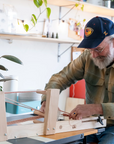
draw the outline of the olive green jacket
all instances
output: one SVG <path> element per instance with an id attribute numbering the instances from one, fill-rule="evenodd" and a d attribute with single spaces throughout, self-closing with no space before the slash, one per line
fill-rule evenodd
<path id="1" fill-rule="evenodd" d="M 58 73 L 53 75 L 46 86 L 45 89 L 53 88 L 60 89 L 60 91 L 64 90 L 65 89 L 78 81 L 78 80 L 85 79 L 86 85 L 86 103 L 89 104 L 97 104 L 101 103 L 102 105 L 103 110 L 103 114 L 106 119 L 108 119 L 108 123 L 112 123 L 114 124 L 113 120 L 114 118 L 114 64 L 108 68 L 100 70 L 97 66 L 96 67 L 93 61 L 90 57 L 90 53 L 89 50 L 85 50 L 79 57 L 70 63 L 64 69 Z M 42 101 L 46 100 L 46 98 L 44 94 L 42 97 Z"/>

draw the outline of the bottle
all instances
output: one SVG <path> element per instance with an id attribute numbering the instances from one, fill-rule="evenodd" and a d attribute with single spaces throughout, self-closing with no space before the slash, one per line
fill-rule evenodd
<path id="1" fill-rule="evenodd" d="M 56 37 L 58 40 L 58 33 L 56 33 Z"/>
<path id="2" fill-rule="evenodd" d="M 49 38 L 49 32 L 47 32 L 47 38 Z"/>
<path id="3" fill-rule="evenodd" d="M 52 32 L 52 38 L 54 38 L 54 32 Z"/>

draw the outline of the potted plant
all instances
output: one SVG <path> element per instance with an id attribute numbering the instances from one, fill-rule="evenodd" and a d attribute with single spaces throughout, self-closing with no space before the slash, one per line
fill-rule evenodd
<path id="1" fill-rule="evenodd" d="M 104 6 L 108 7 L 109 8 L 114 8 L 114 0 L 103 0 L 104 4 Z"/>
<path id="2" fill-rule="evenodd" d="M 0 57 L 0 58 L 4 58 L 8 60 L 12 61 L 19 64 L 22 64 L 21 60 L 14 56 L 10 55 L 4 55 Z M 13 80 L 11 79 L 5 79 L 3 75 L 0 73 L 0 78 L 3 78 L 1 79 L 0 80 L 0 82 L 4 82 L 9 80 Z M 8 71 L 8 69 L 2 65 L 0 65 L 0 70 Z M 0 86 L 0 91 L 2 91 L 2 86 Z"/>
<path id="3" fill-rule="evenodd" d="M 45 11 L 46 11 L 47 18 L 49 18 L 51 13 L 51 9 L 48 7 L 47 6 L 47 0 L 42 1 L 44 0 L 33 0 L 33 1 L 35 5 L 39 10 L 39 15 L 37 16 L 34 14 L 32 14 L 31 19 L 32 26 L 31 27 L 27 24 L 23 24 L 23 26 L 26 32 L 30 30 L 34 27 L 36 26 L 34 25 L 36 25 L 41 14 Z M 44 2 L 46 8 L 42 11 L 41 12 L 41 7 L 43 3 Z"/>
<path id="4" fill-rule="evenodd" d="M 31 19 L 32 26 L 31 27 L 27 24 L 23 24 L 23 26 L 26 32 L 27 32 L 33 28 L 34 27 L 35 27 L 41 14 L 46 11 L 47 18 L 49 19 L 49 18 L 51 14 L 51 10 L 48 6 L 47 8 L 47 0 L 42 1 L 44 0 L 33 0 L 33 1 L 35 5 L 39 10 L 39 15 L 37 16 L 34 14 L 32 14 Z M 84 4 L 76 3 L 73 8 L 72 7 L 68 13 L 75 7 L 76 7 L 80 6 L 80 10 L 82 10 L 83 12 L 84 8 Z M 43 3 L 44 2 L 46 8 L 42 11 L 41 12 L 41 7 Z M 78 22 L 78 25 L 80 25 L 80 22 Z M 83 23 L 85 20 L 84 18 Z M 80 1 L 82 0 L 77 0 Z"/>
<path id="5" fill-rule="evenodd" d="M 111 0 L 111 8 L 114 8 L 114 0 Z"/>

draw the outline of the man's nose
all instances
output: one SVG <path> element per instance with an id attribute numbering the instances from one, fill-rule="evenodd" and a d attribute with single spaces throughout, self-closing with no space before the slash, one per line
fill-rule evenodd
<path id="1" fill-rule="evenodd" d="M 93 51 L 91 51 L 91 54 L 93 58 L 95 58 L 99 56 L 97 52 Z"/>

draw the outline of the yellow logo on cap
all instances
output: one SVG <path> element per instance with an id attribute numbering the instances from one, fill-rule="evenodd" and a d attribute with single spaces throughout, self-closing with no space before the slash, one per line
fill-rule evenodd
<path id="1" fill-rule="evenodd" d="M 109 33 L 107 33 L 105 32 L 107 31 L 104 32 L 105 36 Z"/>
<path id="2" fill-rule="evenodd" d="M 85 29 L 85 35 L 86 37 L 90 36 L 93 32 L 95 30 L 91 29 L 93 28 L 87 27 Z"/>

